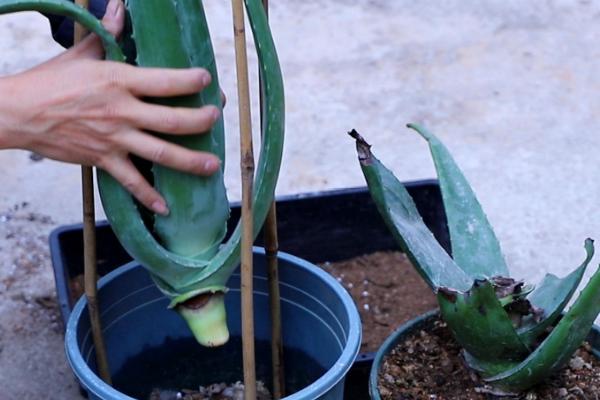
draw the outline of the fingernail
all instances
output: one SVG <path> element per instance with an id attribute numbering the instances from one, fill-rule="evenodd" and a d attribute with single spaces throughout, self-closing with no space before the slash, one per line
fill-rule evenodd
<path id="1" fill-rule="evenodd" d="M 201 83 L 202 81 L 203 86 L 207 86 L 209 85 L 211 81 L 211 77 L 209 73 L 207 72 L 206 72 L 202 74 Z"/>
<path id="2" fill-rule="evenodd" d="M 152 210 L 159 214 L 165 216 L 169 214 L 169 210 L 168 209 L 164 203 L 160 201 L 155 201 L 152 205 Z"/>
<path id="3" fill-rule="evenodd" d="M 114 0 L 117 1 L 117 4 L 115 8 L 114 15 L 117 16 L 119 15 L 122 9 L 122 5 L 121 1 Z"/>
<path id="4" fill-rule="evenodd" d="M 217 159 L 212 159 L 205 161 L 204 166 L 205 171 L 210 172 L 216 171 L 219 167 L 220 165 L 220 161 Z"/>
<path id="5" fill-rule="evenodd" d="M 105 12 L 106 14 L 115 16 L 117 14 L 120 2 L 117 0 L 111 0 L 108 4 Z"/>
<path id="6" fill-rule="evenodd" d="M 212 114 L 211 116 L 213 120 L 213 121 L 217 121 L 220 117 L 220 113 L 219 109 L 215 107 L 212 112 L 211 114 Z"/>

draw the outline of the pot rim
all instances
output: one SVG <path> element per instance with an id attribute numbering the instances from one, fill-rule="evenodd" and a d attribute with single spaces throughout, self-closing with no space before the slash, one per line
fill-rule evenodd
<path id="1" fill-rule="evenodd" d="M 296 400 L 313 399 L 326 393 L 343 379 L 351 367 L 359 352 L 362 337 L 360 317 L 357 309 L 352 299 L 345 289 L 330 275 L 310 262 L 284 252 L 279 251 L 278 258 L 292 264 L 321 279 L 341 300 L 348 315 L 349 327 L 346 343 L 341 354 L 333 365 L 318 379 L 299 391 L 282 399 L 283 400 Z M 100 398 L 119 398 L 123 400 L 136 400 L 111 387 L 92 371 L 82 357 L 77 340 L 77 328 L 78 322 L 87 305 L 87 298 L 83 295 L 77 302 L 69 318 L 65 334 L 65 350 L 67 359 L 72 370 L 87 391 Z M 127 271 L 139 267 L 139 263 L 133 261 L 112 271 L 98 281 L 98 291 Z M 253 251 L 255 255 L 265 255 L 264 248 L 254 246 Z"/>

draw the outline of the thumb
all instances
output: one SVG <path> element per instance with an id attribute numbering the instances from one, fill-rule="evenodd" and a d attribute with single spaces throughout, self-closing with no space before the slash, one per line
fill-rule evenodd
<path id="1" fill-rule="evenodd" d="M 106 8 L 105 15 L 103 16 L 102 23 L 105 28 L 115 37 L 118 37 L 121 33 L 123 28 L 124 22 L 125 12 L 124 6 L 121 0 L 110 0 Z"/>
<path id="2" fill-rule="evenodd" d="M 110 0 L 106 8 L 102 21 L 104 28 L 111 33 L 114 37 L 118 37 L 122 33 L 125 17 L 125 9 L 122 0 Z M 91 34 L 70 50 L 79 57 L 100 59 L 99 58 L 103 58 L 104 52 L 101 41 L 96 35 Z"/>

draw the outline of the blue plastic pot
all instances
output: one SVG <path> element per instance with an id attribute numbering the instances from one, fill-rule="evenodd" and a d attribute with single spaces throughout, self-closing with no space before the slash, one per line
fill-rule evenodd
<path id="1" fill-rule="evenodd" d="M 372 400 L 382 400 L 378 388 L 378 377 L 381 366 L 385 358 L 394 348 L 408 337 L 421 330 L 426 330 L 430 328 L 435 320 L 439 318 L 439 311 L 433 310 L 409 321 L 402 325 L 393 333 L 388 337 L 378 350 L 373 361 L 369 378 L 369 393 Z M 594 356 L 600 359 L 600 327 L 594 325 L 591 330 L 586 340 L 590 343 Z"/>
<path id="2" fill-rule="evenodd" d="M 142 379 L 163 379 L 165 374 L 176 380 L 190 371 L 182 372 L 180 365 L 193 362 L 192 370 L 200 373 L 193 380 L 195 385 L 242 380 L 241 348 L 236 336 L 241 336 L 240 315 L 240 274 L 234 274 L 228 283 L 230 290 L 225 297 L 232 340 L 224 348 L 208 349 L 195 344 L 184 321 L 174 312 L 167 309 L 168 300 L 157 290 L 145 269 L 135 263 L 130 263 L 112 272 L 100 280 L 99 291 L 101 314 L 111 373 L 115 384 L 115 389 L 101 381 L 97 375 L 86 300 L 82 298 L 75 306 L 68 322 L 65 339 L 67 358 L 75 374 L 91 399 L 133 399 L 127 392 L 143 386 Z M 284 253 L 279 254 L 286 384 L 293 392 L 284 398 L 288 400 L 343 400 L 344 378 L 358 354 L 361 340 L 360 318 L 352 299 L 337 281 L 319 268 L 303 260 Z M 255 310 L 255 334 L 257 342 L 257 377 L 270 383 L 270 347 L 266 344 L 270 339 L 270 321 L 264 250 L 255 248 L 254 306 Z M 175 363 L 159 371 L 156 365 L 163 365 L 165 355 L 174 359 Z M 187 382 L 177 382 L 178 389 L 191 388 Z"/>

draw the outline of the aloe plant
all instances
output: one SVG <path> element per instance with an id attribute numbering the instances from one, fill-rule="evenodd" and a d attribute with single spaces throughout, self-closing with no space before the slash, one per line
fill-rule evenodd
<path id="1" fill-rule="evenodd" d="M 177 171 L 157 165 L 140 166 L 141 172 L 152 179 L 157 190 L 165 197 L 170 209 L 169 216 L 154 215 L 143 207 L 112 177 L 102 170 L 98 171 L 99 188 L 105 212 L 117 237 L 129 254 L 148 269 L 160 290 L 172 300 L 170 306 L 179 312 L 187 322 L 199 343 L 209 346 L 221 345 L 228 340 L 224 302 L 225 283 L 239 262 L 241 230 L 239 224 L 228 241 L 223 243 L 229 211 L 223 178 L 225 147 L 223 121 L 219 119 L 208 134 L 185 136 L 163 135 L 165 139 L 193 149 L 213 152 L 223 161 L 221 170 L 210 177 L 202 177 Z M 176 98 L 147 100 L 180 107 L 199 107 L 210 103 L 221 108 L 221 99 L 213 49 L 201 0 L 125 0 L 132 29 L 121 41 L 122 48 L 95 17 L 82 8 L 66 0 L 0 0 L 0 13 L 31 10 L 70 17 L 101 37 L 108 60 L 125 61 L 124 49 L 127 49 L 127 59 L 142 67 L 164 67 L 177 68 L 200 67 L 207 69 L 212 75 L 212 83 L 199 94 Z M 282 156 L 284 124 L 283 82 L 277 55 L 261 0 L 244 0 L 258 53 L 264 103 L 263 140 L 255 180 L 253 207 L 254 213 L 254 235 L 258 234 L 272 202 Z"/>
<path id="2" fill-rule="evenodd" d="M 518 393 L 540 382 L 562 367 L 586 337 L 600 311 L 600 269 L 595 272 L 568 311 L 564 311 L 594 254 L 593 241 L 587 238 L 584 246 L 586 255 L 579 267 L 562 279 L 549 273 L 536 287 L 510 277 L 498 241 L 473 191 L 445 146 L 431 133 L 418 125 L 408 125 L 427 140 L 436 169 L 446 212 L 451 243 L 452 257 L 444 250 L 425 225 L 406 189 L 397 179 L 372 153 L 369 145 L 355 130 L 349 133 L 355 139 L 359 161 L 373 199 L 388 228 L 420 274 L 437 296 L 441 316 L 463 349 L 463 355 L 468 366 L 479 373 L 485 383 L 498 392 Z"/>

